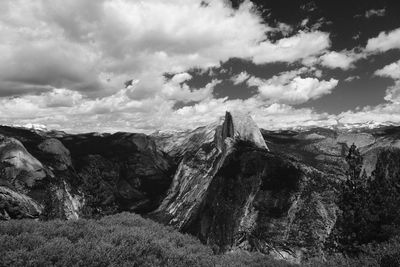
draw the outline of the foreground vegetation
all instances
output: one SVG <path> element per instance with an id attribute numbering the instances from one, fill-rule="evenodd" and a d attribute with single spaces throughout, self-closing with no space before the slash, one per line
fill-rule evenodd
<path id="1" fill-rule="evenodd" d="M 238 254 L 214 255 L 210 248 L 201 244 L 198 240 L 191 236 L 182 234 L 170 228 L 143 218 L 138 215 L 125 213 L 105 217 L 99 220 L 88 220 L 64 221 L 58 220 L 43 222 L 28 220 L 17 220 L 0 222 L 0 266 L 149 266 L 291 266 L 287 263 L 271 259 L 260 254 Z"/>
<path id="2" fill-rule="evenodd" d="M 143 218 L 138 215 L 127 213 L 116 214 L 97 220 L 86 220 L 66 221 L 58 220 L 43 222 L 28 220 L 17 220 L 0 222 L 0 266 L 279 266 L 295 266 L 286 262 L 275 260 L 261 254 L 249 253 L 229 253 L 225 255 L 215 255 L 209 247 L 205 246 L 192 236 L 182 234 L 173 229 Z M 302 265 L 311 267 L 328 266 L 400 266 L 400 238 L 396 238 L 387 242 L 375 245 L 367 245 L 362 248 L 363 252 L 356 257 L 346 257 L 341 254 L 329 256 L 324 260 L 312 260 Z"/>

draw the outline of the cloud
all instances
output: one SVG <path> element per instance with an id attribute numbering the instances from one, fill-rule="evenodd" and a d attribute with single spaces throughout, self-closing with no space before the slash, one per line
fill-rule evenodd
<path id="1" fill-rule="evenodd" d="M 252 98 L 245 100 L 228 100 L 225 98 L 221 99 L 213 99 L 206 102 L 197 104 L 193 106 L 186 106 L 176 111 L 173 122 L 176 125 L 183 125 L 174 119 L 182 121 L 182 117 L 187 118 L 191 118 L 191 120 L 186 119 L 192 128 L 197 127 L 199 122 L 203 123 L 211 121 L 215 121 L 215 117 L 223 116 L 226 110 L 235 110 L 240 109 L 242 112 L 249 113 L 253 118 L 260 128 L 271 130 L 284 129 L 301 126 L 322 126 L 335 125 L 337 122 L 335 116 L 324 113 L 315 113 L 312 109 L 306 108 L 297 109 L 285 104 L 273 103 L 275 104 L 268 105 L 256 98 Z M 171 129 L 174 129 L 172 125 Z"/>
<path id="2" fill-rule="evenodd" d="M 80 132 L 100 128 L 104 131 L 112 132 L 121 131 L 136 131 L 150 133 L 156 130 L 177 130 L 192 129 L 212 122 L 224 115 L 225 111 L 239 109 L 252 115 L 261 128 L 276 129 L 292 127 L 300 125 L 328 125 L 334 123 L 334 117 L 325 113 L 319 114 L 308 108 L 297 109 L 285 104 L 267 104 L 259 98 L 250 98 L 246 100 L 235 100 L 207 98 L 192 106 L 186 106 L 176 110 L 171 109 L 172 102 L 167 102 L 160 98 L 150 100 L 138 101 L 129 98 L 130 91 L 134 90 L 134 86 L 121 90 L 113 95 L 101 98 L 92 99 L 79 95 L 80 93 L 63 89 L 34 96 L 28 95 L 6 99 L 0 99 L 0 123 L 12 120 L 15 125 L 39 124 L 44 125 L 49 129 L 58 129 L 70 132 Z M 61 95 L 68 96 L 68 102 L 49 106 L 49 102 L 56 103 L 60 100 Z M 69 107 L 71 102 L 75 102 L 73 106 Z"/>
<path id="3" fill-rule="evenodd" d="M 365 13 L 365 17 L 368 18 L 373 17 L 377 16 L 375 17 L 380 17 L 385 16 L 386 10 L 385 8 L 381 9 L 375 9 L 367 10 Z"/>
<path id="4" fill-rule="evenodd" d="M 360 79 L 360 76 L 356 75 L 357 76 L 350 76 L 348 77 L 343 81 L 348 82 L 352 82 L 352 81 Z"/>
<path id="5" fill-rule="evenodd" d="M 282 33 L 284 35 L 282 36 L 287 36 L 291 34 L 293 31 L 294 30 L 292 26 L 285 23 L 279 22 L 277 26 L 278 31 Z"/>
<path id="6" fill-rule="evenodd" d="M 385 33 L 387 32 L 382 32 L 376 37 L 369 39 L 367 43 L 365 51 L 373 53 L 381 52 L 385 52 L 392 49 L 400 49 L 400 28 L 399 28 L 392 31 Z"/>
<path id="7" fill-rule="evenodd" d="M 381 69 L 377 70 L 374 74 L 378 76 L 387 77 L 394 79 L 400 79 L 400 60 L 398 61 L 385 66 Z"/>
<path id="8" fill-rule="evenodd" d="M 379 105 L 373 107 L 369 106 L 365 107 L 359 111 L 350 111 L 344 112 L 338 115 L 338 121 L 341 123 L 347 123 L 351 124 L 356 123 L 363 123 L 372 122 L 377 124 L 392 123 L 398 124 L 400 121 L 400 104 L 387 103 Z"/>
<path id="9" fill-rule="evenodd" d="M 330 41 L 328 33 L 318 31 L 308 32 L 300 31 L 299 33 L 290 37 L 280 39 L 280 40 L 274 43 L 267 41 L 259 43 L 259 45 L 254 47 L 250 47 L 252 61 L 256 64 L 262 64 L 276 62 L 294 62 L 314 55 L 318 55 L 324 52 L 328 48 L 330 47 Z"/>
<path id="10" fill-rule="evenodd" d="M 113 131 L 122 130 L 147 132 L 151 130 L 169 127 L 189 127 L 191 120 L 198 125 L 215 117 L 213 111 L 238 105 L 248 105 L 255 109 L 265 110 L 265 106 L 273 104 L 302 103 L 329 93 L 337 84 L 337 80 L 321 81 L 314 77 L 293 76 L 285 79 L 283 74 L 269 80 L 261 81 L 258 97 L 236 102 L 213 99 L 213 89 L 221 81 L 213 80 L 201 88 L 193 88 L 188 85 L 192 78 L 188 71 L 194 68 L 205 70 L 214 67 L 231 58 L 247 59 L 256 64 L 264 64 L 276 62 L 292 63 L 301 62 L 308 58 L 316 58 L 325 53 L 331 44 L 328 33 L 312 29 L 295 33 L 290 25 L 280 23 L 274 28 L 265 23 L 255 5 L 249 0 L 244 1 L 236 10 L 225 0 L 210 0 L 207 5 L 202 5 L 200 0 L 148 0 L 144 1 L 110 0 L 91 1 L 87 0 L 39 0 L 35 1 L 5 0 L 0 2 L 0 53 L 2 57 L 0 64 L 0 123 L 32 124 L 43 124 L 49 127 L 73 131 Z M 179 102 L 189 103 L 196 102 L 195 106 L 174 110 L 174 105 Z M 285 38 L 277 40 L 268 39 L 269 33 L 280 31 Z M 248 77 L 242 72 L 233 82 L 245 82 Z M 193 117 L 186 117 L 185 109 L 190 109 L 192 113 Z M 131 80 L 135 82 L 124 89 L 124 83 Z M 165 79 L 165 73 L 176 74 L 170 79 Z"/>
<path id="11" fill-rule="evenodd" d="M 394 85 L 387 88 L 386 93 L 384 99 L 387 101 L 389 101 L 396 104 L 400 104 L 400 80 L 396 80 Z"/>
<path id="12" fill-rule="evenodd" d="M 232 77 L 231 80 L 232 81 L 234 85 L 236 85 L 240 84 L 244 82 L 251 77 L 250 76 L 246 71 L 244 71 Z"/>
<path id="13" fill-rule="evenodd" d="M 400 60 L 390 64 L 383 67 L 382 69 L 376 70 L 374 74 L 378 76 L 390 78 L 394 80 L 394 84 L 386 89 L 384 99 L 388 102 L 375 106 L 369 106 L 365 107 L 360 110 L 356 111 L 350 111 L 344 112 L 338 115 L 339 121 L 345 123 L 363 123 L 367 122 L 382 123 L 400 123 Z"/>
<path id="14" fill-rule="evenodd" d="M 340 52 L 331 51 L 326 53 L 320 57 L 320 63 L 321 65 L 332 69 L 339 68 L 343 70 L 347 70 L 354 67 L 353 63 L 355 62 L 362 57 L 362 54 L 358 54 L 352 51 L 348 51 L 344 50 Z"/>
<path id="15" fill-rule="evenodd" d="M 337 85 L 338 84 L 338 80 L 332 78 L 329 80 L 322 80 L 312 77 L 304 77 L 300 76 L 306 74 L 307 68 L 304 68 L 299 70 L 286 72 L 281 73 L 267 80 L 255 77 L 251 77 L 246 83 L 250 86 L 257 86 L 260 98 L 269 103 L 299 104 L 304 103 L 310 100 L 319 98 L 326 94 L 330 94 Z"/>
<path id="16" fill-rule="evenodd" d="M 171 80 L 165 83 L 161 91 L 164 98 L 170 100 L 180 101 L 184 103 L 201 101 L 208 98 L 212 97 L 213 90 L 216 85 L 222 81 L 217 80 L 213 80 L 209 83 L 203 88 L 197 89 L 190 88 L 185 82 L 193 77 L 187 73 L 181 73 L 173 76 Z"/>
<path id="17" fill-rule="evenodd" d="M 384 99 L 393 103 L 400 104 L 400 60 L 398 61 L 385 66 L 381 69 L 377 70 L 374 74 L 378 76 L 391 78 L 391 79 L 395 80 L 395 84 L 387 88 L 386 93 Z"/>
<path id="18" fill-rule="evenodd" d="M 398 61 L 385 66 L 381 69 L 377 70 L 374 74 L 378 76 L 391 78 L 391 79 L 395 80 L 395 84 L 387 88 L 386 93 L 384 99 L 393 103 L 399 104 L 400 102 L 400 60 Z"/>

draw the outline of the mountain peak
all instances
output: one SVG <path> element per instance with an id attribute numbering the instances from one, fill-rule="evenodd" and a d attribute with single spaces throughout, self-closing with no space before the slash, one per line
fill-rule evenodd
<path id="1" fill-rule="evenodd" d="M 239 139 L 244 141 L 248 141 L 254 143 L 257 147 L 269 150 L 264 140 L 260 130 L 257 125 L 254 121 L 249 114 L 238 111 L 226 111 L 225 118 L 222 129 L 222 134 L 223 140 L 228 137 L 235 139 Z"/>

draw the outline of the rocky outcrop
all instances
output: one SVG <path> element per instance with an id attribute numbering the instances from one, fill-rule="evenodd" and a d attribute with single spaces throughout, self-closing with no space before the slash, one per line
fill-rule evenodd
<path id="1" fill-rule="evenodd" d="M 257 126 L 248 115 L 227 112 L 222 122 L 188 132 L 186 138 L 180 135 L 179 150 L 170 146 L 166 146 L 168 152 L 180 162 L 167 195 L 153 217 L 199 237 L 205 243 L 211 245 L 220 252 L 231 250 L 257 250 L 297 261 L 303 256 L 311 256 L 321 254 L 323 244 L 335 223 L 337 208 L 334 202 L 334 182 L 325 177 L 320 171 L 290 158 L 270 152 Z M 160 142 L 168 145 L 167 138 L 174 139 L 173 135 L 169 137 L 163 135 Z M 201 144 L 196 142 L 202 140 Z"/>
<path id="2" fill-rule="evenodd" d="M 25 218 L 77 218 L 82 205 L 77 205 L 77 199 L 81 200 L 82 196 L 72 193 L 68 182 L 68 178 L 62 175 L 71 165 L 71 159 L 69 156 L 69 151 L 63 146 L 61 142 L 55 139 L 43 139 L 39 137 L 33 141 L 39 143 L 36 149 L 32 149 L 40 161 L 30 153 L 27 150 L 21 142 L 13 138 L 2 136 L 0 140 L 0 182 L 1 186 L 0 200 L 1 202 L 0 211 L 3 215 L 0 219 Z"/>
<path id="3" fill-rule="evenodd" d="M 46 177 L 43 165 L 25 149 L 21 142 L 15 139 L 2 136 L 0 136 L 0 161 L 2 164 L 2 173 L 0 180 L 4 183 L 11 185 L 21 191 L 26 192 L 29 188 L 33 188 L 35 185 Z"/>
<path id="4" fill-rule="evenodd" d="M 258 128 L 250 116 L 236 113 L 227 112 L 223 121 L 218 125 L 214 124 L 208 127 L 203 127 L 190 133 L 186 139 L 181 138 L 184 149 L 177 153 L 171 149 L 173 154 L 182 158 L 167 195 L 155 214 L 164 221 L 182 230 L 199 236 L 204 242 L 218 246 L 222 250 L 226 250 L 234 245 L 234 237 L 240 226 L 241 222 L 259 189 L 262 182 L 261 176 L 264 170 L 264 161 L 268 153 L 268 149 Z M 199 145 L 198 140 L 204 141 Z"/>
<path id="5" fill-rule="evenodd" d="M 57 139 L 53 138 L 49 138 L 40 143 L 37 147 L 40 152 L 40 156 L 43 162 L 44 161 L 55 170 L 60 171 L 68 170 L 67 169 L 72 166 L 72 161 L 70 153 L 68 149 Z"/>
<path id="6" fill-rule="evenodd" d="M 1 169 L 0 184 L 15 193 L 12 198 L 3 194 L 3 204 L 7 200 L 8 206 L 15 205 L 19 195 L 21 210 L 28 210 L 27 198 L 41 207 L 31 216 L 50 219 L 55 218 L 73 219 L 82 216 L 99 216 L 126 210 L 138 212 L 147 212 L 157 208 L 170 184 L 172 175 L 175 170 L 175 165 L 168 155 L 158 149 L 152 138 L 142 134 L 119 133 L 113 134 L 87 134 L 69 135 L 62 132 L 41 132 L 9 127 L 0 127 L 0 133 L 5 134 L 0 136 L 0 155 Z M 14 218 L 11 213 L 9 218 Z M 16 136 L 18 140 L 10 136 Z M 4 214 L 3 219 L 8 217 Z"/>
<path id="7" fill-rule="evenodd" d="M 169 156 L 157 148 L 152 138 L 142 134 L 117 133 L 115 134 L 87 134 L 67 136 L 61 139 L 70 152 L 73 159 L 74 168 L 76 172 L 75 187 L 80 189 L 84 193 L 86 200 L 86 210 L 89 216 L 113 213 L 120 211 L 148 212 L 157 208 L 171 182 L 171 176 L 176 168 Z"/>
<path id="8" fill-rule="evenodd" d="M 182 143 L 186 145 L 182 152 L 174 154 L 181 155 L 182 153 L 183 158 L 179 165 L 166 198 L 163 201 L 157 212 L 168 217 L 169 223 L 174 225 L 181 229 L 187 228 L 189 223 L 194 219 L 206 195 L 209 190 L 209 186 L 224 163 L 227 156 L 235 151 L 235 145 L 239 142 L 246 142 L 251 146 L 267 150 L 265 142 L 260 140 L 261 133 L 249 115 L 240 115 L 234 118 L 231 113 L 227 112 L 223 123 L 213 128 L 209 127 L 204 127 L 192 134 Z M 190 144 L 190 140 L 196 144 Z M 197 142 L 202 139 L 202 143 Z"/>
<path id="9" fill-rule="evenodd" d="M 39 218 L 43 211 L 43 206 L 41 205 L 31 198 L 23 194 L 14 191 L 4 186 L 0 186 L 0 220 L 19 219 L 28 218 L 32 219 L 35 218 Z"/>
<path id="10" fill-rule="evenodd" d="M 222 137 L 221 135 L 222 140 L 226 140 L 226 138 L 230 138 L 234 140 L 238 140 L 251 143 L 255 146 L 259 148 L 266 149 L 268 150 L 267 146 L 260 131 L 260 130 L 256 124 L 251 118 L 248 114 L 241 113 L 237 111 L 232 112 L 226 112 L 225 118 L 222 127 Z"/>

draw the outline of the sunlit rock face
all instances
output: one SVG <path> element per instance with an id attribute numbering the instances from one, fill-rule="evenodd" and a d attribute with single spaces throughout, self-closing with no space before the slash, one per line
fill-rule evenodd
<path id="1" fill-rule="evenodd" d="M 0 215 L 0 219 L 21 218 L 38 218 L 43 212 L 44 206 L 28 195 L 37 189 L 34 189 L 46 178 L 46 174 L 43 165 L 25 149 L 21 142 L 13 138 L 11 138 L 0 135 Z"/>
<path id="2" fill-rule="evenodd" d="M 71 159 L 68 150 L 63 146 L 61 142 L 55 139 L 48 139 L 41 136 L 31 139 L 32 151 L 35 156 L 28 152 L 24 145 L 19 141 L 13 138 L 2 136 L 0 142 L 0 163 L 1 167 L 0 172 L 1 191 L 0 198 L 0 213 L 4 214 L 1 219 L 24 218 L 78 218 L 82 200 L 82 196 L 72 192 L 71 187 L 68 182 L 69 178 L 65 176 L 67 169 L 71 167 Z"/>
<path id="3" fill-rule="evenodd" d="M 186 139 L 181 132 L 177 137 L 172 134 L 161 136 L 161 145 L 179 139 L 178 148 L 168 145 L 163 147 L 180 162 L 167 196 L 153 216 L 159 220 L 197 236 L 205 243 L 211 245 L 218 251 L 223 252 L 231 250 L 256 250 L 297 261 L 305 254 L 314 255 L 322 253 L 321 248 L 335 223 L 337 210 L 334 200 L 333 188 L 335 183 L 326 178 L 320 171 L 290 158 L 270 152 L 258 127 L 248 115 L 227 112 L 224 118 L 217 123 L 186 133 Z M 197 140 L 203 141 L 200 145 Z"/>
<path id="4" fill-rule="evenodd" d="M 250 143 L 256 147 L 268 150 L 267 146 L 260 131 L 260 130 L 256 124 L 248 114 L 242 113 L 238 111 L 232 112 L 226 112 L 225 118 L 222 127 L 222 135 L 221 137 L 223 141 L 227 138 L 231 138 L 234 140 L 239 140 Z"/>
<path id="5" fill-rule="evenodd" d="M 197 214 L 211 183 L 220 169 L 224 164 L 227 156 L 235 152 L 235 147 L 238 142 L 246 142 L 249 146 L 253 146 L 267 151 L 267 147 L 258 128 L 250 116 L 241 114 L 237 117 L 227 112 L 223 122 L 219 125 L 212 124 L 213 127 L 204 127 L 189 134 L 188 138 L 181 143 L 184 147 L 182 152 L 173 152 L 175 156 L 179 154 L 182 158 L 174 177 L 170 188 L 166 197 L 159 208 L 158 212 L 168 217 L 169 223 L 174 225 L 181 229 L 188 227 L 187 224 L 191 222 Z"/>
<path id="6" fill-rule="evenodd" d="M 14 191 L 9 188 L 4 186 L 0 186 L 0 220 L 18 219 L 29 218 L 33 219 L 34 218 L 38 218 L 43 212 L 44 207 L 34 200 L 26 195 L 25 194 Z"/>
<path id="7" fill-rule="evenodd" d="M 42 163 L 30 154 L 25 148 L 19 140 L 2 136 L 0 136 L 0 162 L 4 165 L 2 170 L 3 174 L 1 178 L 2 181 L 9 184 L 22 191 L 26 191 L 35 186 L 40 181 L 46 177 L 46 175 Z"/>

